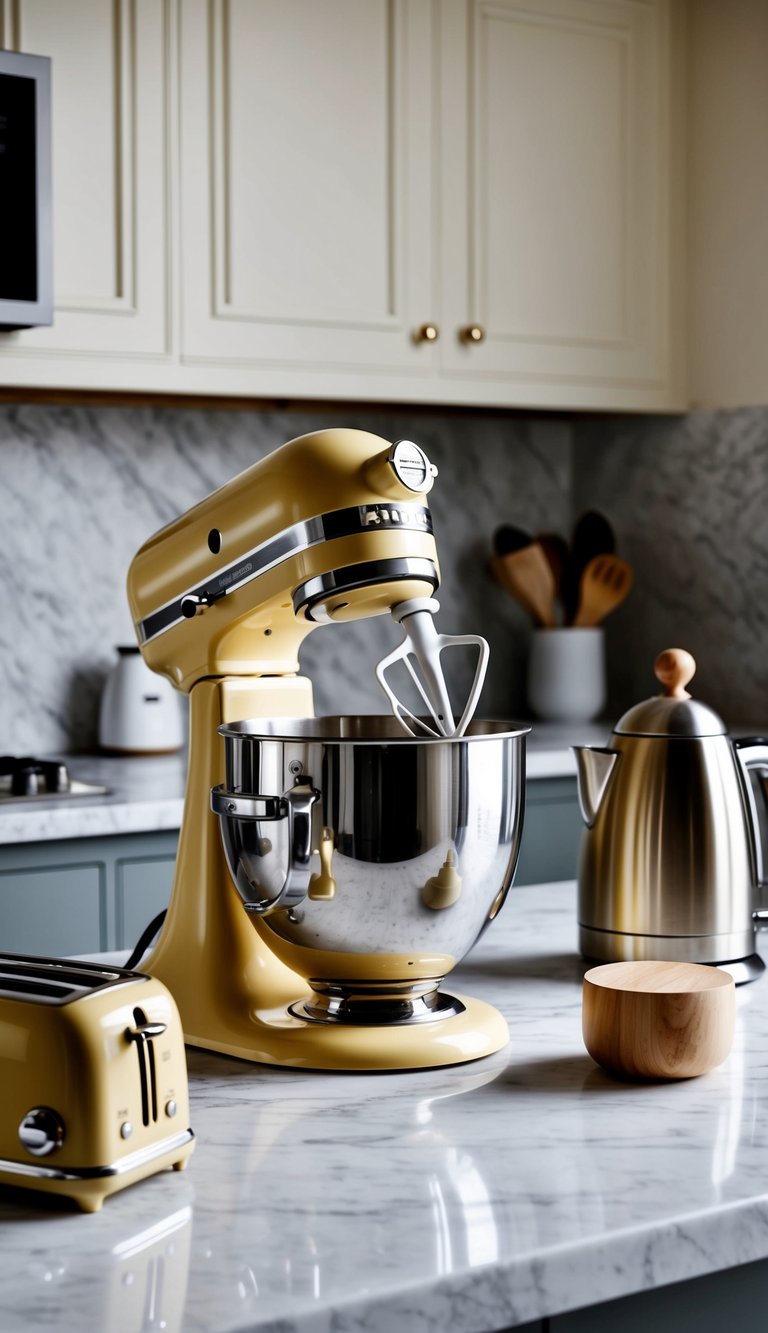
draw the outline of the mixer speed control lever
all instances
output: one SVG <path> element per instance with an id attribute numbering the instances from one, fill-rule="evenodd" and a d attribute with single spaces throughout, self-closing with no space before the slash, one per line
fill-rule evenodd
<path id="1" fill-rule="evenodd" d="M 180 608 L 183 616 L 188 619 L 193 618 L 215 602 L 225 595 L 225 590 L 215 593 L 188 594 L 182 598 Z"/>

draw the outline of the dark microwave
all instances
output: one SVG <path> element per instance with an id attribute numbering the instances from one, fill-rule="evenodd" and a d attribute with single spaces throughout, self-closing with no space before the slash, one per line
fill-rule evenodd
<path id="1" fill-rule="evenodd" d="M 51 140 L 50 63 L 48 58 L 0 50 L 0 330 L 52 324 Z"/>

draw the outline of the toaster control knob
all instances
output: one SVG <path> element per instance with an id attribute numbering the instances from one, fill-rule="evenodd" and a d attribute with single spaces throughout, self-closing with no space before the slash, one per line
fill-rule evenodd
<path id="1" fill-rule="evenodd" d="M 23 1119 L 18 1130 L 20 1141 L 29 1153 L 38 1157 L 46 1156 L 62 1145 L 65 1137 L 65 1128 L 63 1120 L 56 1111 L 48 1107 L 38 1107 L 30 1110 Z"/>

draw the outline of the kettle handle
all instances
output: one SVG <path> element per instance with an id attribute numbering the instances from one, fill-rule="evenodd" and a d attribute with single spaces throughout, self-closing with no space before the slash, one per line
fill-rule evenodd
<path id="1" fill-rule="evenodd" d="M 759 736 L 734 739 L 733 743 L 743 782 L 744 795 L 751 822 L 753 867 L 755 884 L 758 889 L 768 889 L 768 882 L 765 877 L 765 866 L 760 827 L 754 793 L 750 777 L 750 769 L 762 769 L 768 777 L 768 739 Z M 765 789 L 766 801 L 768 801 L 768 785 Z M 765 912 L 755 913 L 762 918 Z"/>

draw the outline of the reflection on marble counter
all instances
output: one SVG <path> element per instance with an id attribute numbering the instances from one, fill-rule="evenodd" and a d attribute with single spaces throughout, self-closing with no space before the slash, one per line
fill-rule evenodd
<path id="1" fill-rule="evenodd" d="M 171 755 L 117 757 L 104 754 L 64 756 L 71 775 L 79 781 L 105 786 L 109 789 L 106 795 L 68 797 L 49 801 L 42 799 L 0 802 L 0 845 L 180 828 L 186 779 L 187 755 L 185 751 Z"/>
<path id="2" fill-rule="evenodd" d="M 583 1051 L 580 1027 L 581 964 L 575 954 L 575 892 L 573 884 L 513 890 L 497 921 L 455 976 L 457 988 L 497 1003 L 509 1020 L 512 1039 L 507 1050 L 473 1066 L 393 1075 L 336 1075 L 264 1068 L 201 1052 L 188 1051 L 193 1125 L 199 1141 L 186 1173 L 157 1176 L 108 1200 L 101 1215 L 81 1216 L 58 1204 L 0 1192 L 0 1329 L 140 1331 L 151 1307 L 156 1326 L 173 1330 L 260 1330 L 264 1333 L 392 1333 L 476 1333 L 493 1330 L 768 1256 L 768 1200 L 763 1177 L 768 1131 L 768 982 L 739 990 L 736 1042 L 727 1063 L 703 1078 L 661 1085 L 621 1084 L 601 1072 Z"/>

